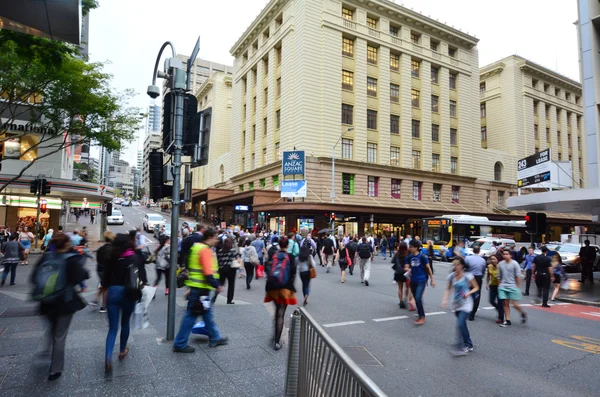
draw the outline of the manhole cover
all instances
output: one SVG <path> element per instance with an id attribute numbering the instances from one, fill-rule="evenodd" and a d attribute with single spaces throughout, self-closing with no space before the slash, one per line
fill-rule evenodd
<path id="1" fill-rule="evenodd" d="M 7 318 L 22 317 L 39 316 L 39 309 L 36 305 L 32 307 L 10 308 L 6 309 L 5 311 L 0 314 L 0 318 Z"/>
<path id="2" fill-rule="evenodd" d="M 368 366 L 372 367 L 383 366 L 383 364 L 363 346 L 354 346 L 352 347 L 343 347 L 344 351 L 348 354 L 353 361 L 360 366 Z"/>

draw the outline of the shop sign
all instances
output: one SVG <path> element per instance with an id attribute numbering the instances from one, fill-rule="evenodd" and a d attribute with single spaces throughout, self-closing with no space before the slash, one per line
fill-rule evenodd
<path id="1" fill-rule="evenodd" d="M 303 198 L 307 196 L 307 187 L 306 180 L 284 180 L 281 184 L 281 198 Z"/>
<path id="2" fill-rule="evenodd" d="M 351 182 L 350 178 L 343 178 L 342 183 L 343 190 L 343 194 L 351 195 Z"/>
<path id="3" fill-rule="evenodd" d="M 293 151 L 283 151 L 282 172 L 283 175 L 299 175 L 305 173 L 305 151 L 300 151 L 295 150 Z"/>
<path id="4" fill-rule="evenodd" d="M 235 211 L 241 212 L 245 212 L 249 211 L 249 206 L 247 205 L 235 205 L 234 208 Z"/>
<path id="5" fill-rule="evenodd" d="M 550 176 L 551 154 L 550 149 L 546 149 L 546 150 L 539 152 L 518 161 L 517 166 L 517 187 L 523 187 L 550 180 Z"/>

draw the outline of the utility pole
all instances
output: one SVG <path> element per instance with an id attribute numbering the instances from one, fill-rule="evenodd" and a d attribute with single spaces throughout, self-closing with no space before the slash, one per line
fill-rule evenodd
<path id="1" fill-rule="evenodd" d="M 35 235 L 34 246 L 37 250 L 38 246 L 38 239 L 40 219 L 40 206 L 41 200 L 40 202 L 42 187 L 42 179 L 45 175 L 38 175 L 36 178 L 36 184 L 37 188 L 36 197 L 37 198 L 36 203 L 37 210 L 36 219 Z"/>

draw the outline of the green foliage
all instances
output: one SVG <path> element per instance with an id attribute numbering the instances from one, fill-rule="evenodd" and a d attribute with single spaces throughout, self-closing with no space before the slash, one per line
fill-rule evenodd
<path id="1" fill-rule="evenodd" d="M 89 12 L 90 10 L 98 8 L 99 4 L 98 4 L 97 0 L 82 0 L 82 12 L 83 16 L 86 16 Z"/>

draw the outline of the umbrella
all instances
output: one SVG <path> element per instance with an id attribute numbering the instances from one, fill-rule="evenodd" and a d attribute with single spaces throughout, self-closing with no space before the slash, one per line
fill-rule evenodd
<path id="1" fill-rule="evenodd" d="M 330 228 L 325 228 L 327 229 L 322 229 L 318 231 L 318 234 L 329 233 L 333 232 L 334 231 Z"/>

